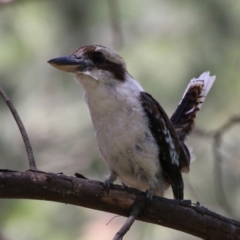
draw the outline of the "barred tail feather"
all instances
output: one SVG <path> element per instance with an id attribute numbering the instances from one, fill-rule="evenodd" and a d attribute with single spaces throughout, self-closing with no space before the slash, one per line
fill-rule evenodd
<path id="1" fill-rule="evenodd" d="M 204 101 L 214 82 L 216 78 L 215 76 L 210 76 L 210 72 L 203 72 L 205 73 L 201 74 L 199 78 L 194 78 L 190 81 L 176 110 L 173 114 L 170 120 L 173 124 L 174 125 L 178 135 L 181 140 L 184 140 L 186 136 L 190 133 L 193 128 L 197 112 L 199 111 Z"/>

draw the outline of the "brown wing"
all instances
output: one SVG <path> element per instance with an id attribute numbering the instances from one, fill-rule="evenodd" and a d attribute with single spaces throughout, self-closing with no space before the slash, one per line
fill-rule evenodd
<path id="1" fill-rule="evenodd" d="M 178 137 L 174 128 L 166 113 L 157 101 L 149 94 L 145 92 L 140 92 L 140 100 L 146 115 L 151 132 L 156 141 L 160 149 L 159 154 L 159 161 L 165 175 L 172 187 L 173 192 L 175 199 L 183 199 L 183 181 L 181 173 L 181 167 L 182 169 L 180 158 L 187 158 L 182 145 L 179 141 Z"/>

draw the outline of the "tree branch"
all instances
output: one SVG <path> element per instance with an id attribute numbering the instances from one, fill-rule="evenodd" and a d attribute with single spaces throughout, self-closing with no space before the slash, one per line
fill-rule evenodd
<path id="1" fill-rule="evenodd" d="M 29 140 L 27 133 L 23 124 L 13 104 L 8 96 L 1 86 L 0 87 L 0 93 L 10 110 L 17 124 L 23 139 L 27 154 L 30 168 L 30 170 L 32 170 L 36 171 L 37 169 L 33 153 L 30 141 Z"/>
<path id="2" fill-rule="evenodd" d="M 123 35 L 121 25 L 121 16 L 119 6 L 119 1 L 115 0 L 107 0 L 108 7 L 109 11 L 109 15 L 111 24 L 112 40 L 112 45 L 113 43 L 114 48 L 121 48 L 123 45 Z"/>
<path id="3" fill-rule="evenodd" d="M 227 196 L 225 192 L 223 181 L 223 174 L 222 165 L 223 161 L 221 152 L 222 142 L 225 133 L 232 127 L 240 123 L 240 116 L 235 116 L 230 118 L 227 122 L 223 124 L 223 126 L 214 131 L 210 132 L 206 132 L 205 130 L 199 128 L 195 128 L 192 133 L 196 136 L 208 139 L 213 140 L 212 151 L 213 149 L 214 159 L 215 162 L 214 169 L 215 191 L 216 191 L 217 199 L 222 208 L 230 215 L 235 218 L 237 217 L 232 205 L 229 201 L 230 200 Z"/>
<path id="4" fill-rule="evenodd" d="M 235 216 L 235 213 L 230 203 L 229 202 L 224 189 L 223 184 L 222 160 L 221 149 L 222 143 L 222 139 L 225 133 L 233 126 L 240 123 L 240 117 L 236 116 L 231 118 L 220 128 L 216 131 L 215 132 L 213 136 L 214 143 L 213 144 L 213 150 L 215 162 L 215 169 L 214 173 L 215 177 L 215 181 L 217 197 L 218 201 L 231 216 Z"/>
<path id="5" fill-rule="evenodd" d="M 133 207 L 135 203 L 145 203 L 145 194 L 135 189 L 125 189 L 120 186 L 114 185 L 113 189 L 108 190 L 104 188 L 103 183 L 96 181 L 73 177 L 58 174 L 28 171 L 24 172 L 16 172 L 4 170 L 0 170 L 0 198 L 11 198 L 32 199 L 45 200 L 71 204 L 112 213 L 128 217 L 133 211 Z M 236 240 L 240 239 L 240 222 L 223 217 L 199 205 L 193 206 L 189 200 L 179 201 L 156 197 L 154 196 L 145 214 L 135 217 L 139 220 L 164 226 L 185 232 L 204 239 L 213 240 Z"/>

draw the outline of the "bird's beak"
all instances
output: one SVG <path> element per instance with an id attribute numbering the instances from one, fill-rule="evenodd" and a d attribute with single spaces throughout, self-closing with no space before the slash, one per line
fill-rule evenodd
<path id="1" fill-rule="evenodd" d="M 86 67 L 87 69 L 87 63 L 85 60 L 81 59 L 77 59 L 75 56 L 71 55 L 69 56 L 65 56 L 52 59 L 47 62 L 52 65 L 54 67 L 60 70 L 68 72 L 72 72 L 83 71 Z"/>

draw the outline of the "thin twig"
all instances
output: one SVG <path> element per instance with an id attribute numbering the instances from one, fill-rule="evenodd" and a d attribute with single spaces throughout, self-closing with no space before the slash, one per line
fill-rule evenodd
<path id="1" fill-rule="evenodd" d="M 123 36 L 122 32 L 121 23 L 120 11 L 118 3 L 116 0 L 108 0 L 108 5 L 110 20 L 111 24 L 112 40 L 112 44 L 114 48 L 121 48 L 123 45 Z"/>
<path id="2" fill-rule="evenodd" d="M 107 222 L 106 226 L 110 224 L 112 220 L 113 221 L 116 217 L 117 218 L 122 216 L 118 215 L 113 217 Z"/>
<path id="3" fill-rule="evenodd" d="M 218 130 L 214 133 L 213 138 L 214 140 L 213 149 L 215 161 L 215 166 L 216 168 L 214 172 L 215 172 L 215 181 L 217 196 L 217 198 L 219 202 L 226 211 L 233 216 L 235 216 L 234 211 L 228 201 L 228 199 L 224 190 L 223 183 L 222 163 L 222 156 L 220 152 L 223 135 L 225 134 L 227 130 L 236 124 L 240 123 L 240 118 L 238 115 L 237 117 L 233 117 L 227 122 Z"/>
<path id="4" fill-rule="evenodd" d="M 114 240 L 119 240 L 123 239 L 123 237 L 127 232 L 130 228 L 136 219 L 143 210 L 144 208 L 143 209 L 143 204 L 139 203 L 135 205 L 132 210 L 130 215 L 127 220 L 121 228 L 116 234 L 113 239 Z"/>
<path id="5" fill-rule="evenodd" d="M 212 132 L 206 132 L 206 131 L 202 129 L 197 128 L 192 132 L 197 136 L 202 137 L 208 139 L 213 139 L 213 148 L 212 146 L 214 157 L 215 163 L 214 167 L 215 183 L 215 187 L 216 191 L 217 199 L 224 210 L 229 214 L 234 217 L 237 217 L 234 210 L 233 209 L 231 203 L 229 203 L 229 199 L 228 199 L 224 189 L 223 183 L 223 179 L 222 164 L 223 161 L 221 153 L 222 139 L 224 134 L 233 126 L 240 123 L 240 116 L 237 116 L 230 118 L 223 126 L 216 130 Z"/>
<path id="6" fill-rule="evenodd" d="M 27 154 L 30 168 L 30 170 L 37 170 L 37 169 L 33 153 L 30 141 L 29 140 L 27 133 L 23 124 L 13 104 L 8 96 L 1 86 L 0 87 L 0 93 L 3 98 L 8 106 L 17 124 L 23 139 Z"/>

